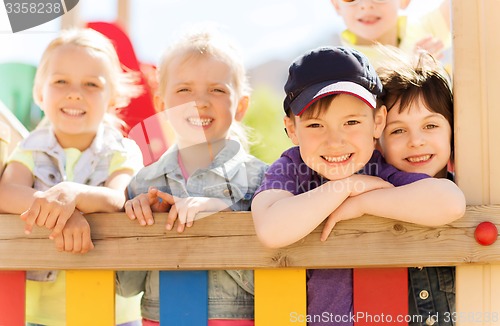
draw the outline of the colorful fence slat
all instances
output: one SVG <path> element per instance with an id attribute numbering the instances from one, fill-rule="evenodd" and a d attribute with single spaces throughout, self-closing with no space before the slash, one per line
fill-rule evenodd
<path id="1" fill-rule="evenodd" d="M 66 272 L 66 320 L 68 326 L 108 325 L 115 325 L 115 280 L 114 271 L 100 270 L 72 270 Z"/>
<path id="2" fill-rule="evenodd" d="M 25 295 L 26 273 L 23 271 L 0 271 L 0 325 L 24 325 L 25 321 Z"/>
<path id="3" fill-rule="evenodd" d="M 353 274 L 353 287 L 354 313 L 356 326 L 385 325 L 408 325 L 405 319 L 408 314 L 408 275 L 407 268 L 386 268 L 376 269 L 371 268 L 367 269 L 354 269 Z"/>
<path id="4" fill-rule="evenodd" d="M 171 325 L 187 326 L 196 325 L 207 325 L 208 317 L 208 271 L 160 271 L 160 322 L 166 321 Z"/>
<path id="5" fill-rule="evenodd" d="M 255 285 L 255 326 L 281 325 L 306 325 L 306 269 L 260 269 L 254 271 Z"/>

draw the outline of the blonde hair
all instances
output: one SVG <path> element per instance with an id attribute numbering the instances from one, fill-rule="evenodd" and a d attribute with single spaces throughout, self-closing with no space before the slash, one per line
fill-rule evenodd
<path id="1" fill-rule="evenodd" d="M 222 35 L 213 25 L 202 24 L 193 27 L 184 34 L 175 42 L 166 49 L 161 58 L 159 63 L 157 72 L 158 86 L 158 96 L 164 97 L 167 84 L 167 73 L 170 63 L 176 58 L 180 56 L 186 59 L 199 56 L 210 56 L 225 63 L 231 68 L 236 96 L 239 98 L 250 95 L 251 90 L 246 71 L 239 49 L 227 38 Z M 249 144 L 247 127 L 234 120 L 229 131 L 230 138 L 234 138 L 239 141 L 246 150 L 248 150 Z"/>
<path id="2" fill-rule="evenodd" d="M 34 79 L 33 96 L 38 105 L 38 98 L 44 81 L 47 77 L 47 72 L 51 56 L 54 50 L 63 45 L 73 45 L 82 47 L 101 55 L 109 59 L 108 71 L 109 75 L 109 81 L 115 108 L 120 108 L 125 107 L 129 104 L 131 99 L 140 95 L 143 91 L 141 86 L 136 83 L 139 81 L 139 73 L 131 71 L 124 72 L 115 49 L 113 45 L 109 39 L 97 31 L 90 29 L 72 29 L 68 30 L 63 30 L 58 37 L 51 41 L 43 53 Z"/>

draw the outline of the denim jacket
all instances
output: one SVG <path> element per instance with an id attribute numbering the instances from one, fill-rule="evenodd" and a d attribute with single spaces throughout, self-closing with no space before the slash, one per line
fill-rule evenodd
<path id="1" fill-rule="evenodd" d="M 128 187 L 128 196 L 132 198 L 142 193 L 146 193 L 151 185 L 161 190 L 179 197 L 203 197 L 220 198 L 234 211 L 249 211 L 253 194 L 260 184 L 267 166 L 262 162 L 244 151 L 239 143 L 230 140 L 214 159 L 211 165 L 205 169 L 198 169 L 188 180 L 184 179 L 177 160 L 178 150 L 176 144 L 172 147 L 155 163 L 142 169 L 132 180 Z M 254 293 L 253 270 L 215 270 L 209 271 L 208 287 L 209 305 L 208 309 L 209 319 L 254 319 L 254 313 L 253 305 Z M 117 273 L 117 292 L 123 296 L 130 296 L 144 291 L 141 306 L 142 317 L 159 322 L 159 271 L 126 271 Z"/>
<path id="2" fill-rule="evenodd" d="M 73 182 L 94 186 L 103 186 L 109 175 L 109 170 L 112 159 L 115 153 L 119 152 L 131 156 L 138 156 L 132 160 L 136 162 L 133 167 L 136 172 L 142 162 L 142 158 L 139 147 L 131 140 L 123 138 L 120 132 L 103 124 L 99 129 L 90 147 L 82 152 L 81 156 L 76 164 L 74 168 L 74 175 Z M 34 164 L 33 172 L 34 184 L 33 188 L 37 190 L 46 190 L 59 183 L 67 180 L 65 167 L 66 161 L 65 151 L 58 142 L 51 127 L 47 126 L 39 129 L 35 129 L 28 137 L 19 144 L 19 150 L 32 152 Z M 41 281 L 54 281 L 57 275 L 57 271 L 28 271 L 27 276 L 28 280 Z"/>
<path id="3" fill-rule="evenodd" d="M 409 302 L 409 316 L 421 316 L 421 322 L 415 321 L 409 323 L 410 326 L 422 326 L 426 325 L 443 326 L 451 326 L 455 325 L 455 318 L 453 318 L 456 311 L 455 304 L 455 267 L 451 266 L 445 267 L 408 268 Z M 454 175 L 448 171 L 447 179 L 454 181 Z"/>

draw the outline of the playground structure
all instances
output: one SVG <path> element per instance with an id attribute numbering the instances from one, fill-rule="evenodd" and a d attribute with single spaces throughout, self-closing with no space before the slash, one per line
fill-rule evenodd
<path id="1" fill-rule="evenodd" d="M 68 269 L 67 286 L 67 325 L 94 325 L 95 317 L 104 325 L 114 325 L 114 279 L 112 270 L 137 269 L 181 270 L 250 268 L 256 270 L 256 325 L 306 325 L 299 320 L 292 322 L 289 314 L 305 315 L 305 268 L 315 268 L 441 266 L 455 265 L 457 276 L 457 325 L 500 325 L 500 245 L 498 241 L 489 246 L 482 246 L 474 240 L 474 229 L 480 222 L 490 221 L 500 227 L 500 173 L 496 168 L 500 165 L 500 111 L 496 106 L 500 72 L 500 41 L 497 35 L 500 23 L 496 16 L 500 9 L 500 0 L 453 0 L 453 6 L 456 181 L 467 197 L 468 208 L 465 217 L 444 227 L 430 228 L 369 216 L 339 223 L 326 243 L 319 242 L 320 228 L 296 244 L 280 249 L 266 249 L 257 241 L 250 213 L 219 213 L 196 222 L 197 226 L 181 234 L 164 231 L 164 215 L 153 226 L 145 228 L 131 222 L 122 214 L 109 214 L 104 218 L 97 214 L 89 217 L 93 233 L 95 249 L 85 256 L 57 253 L 45 230 L 37 230 L 30 236 L 24 236 L 21 220 L 16 216 L 0 216 L 0 268 L 4 270 L 0 284 L 0 324 L 18 325 L 21 319 L 1 319 L 6 317 L 24 318 L 22 291 L 15 287 L 23 282 L 24 273 L 18 270 L 43 269 Z M 391 302 L 382 292 L 373 300 Z M 360 321 L 358 325 L 368 325 Z"/>

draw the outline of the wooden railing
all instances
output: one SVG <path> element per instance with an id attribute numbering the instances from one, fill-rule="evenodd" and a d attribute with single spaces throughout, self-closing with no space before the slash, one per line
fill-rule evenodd
<path id="1" fill-rule="evenodd" d="M 195 270 L 218 269 L 256 269 L 256 291 L 255 302 L 256 325 L 306 325 L 298 320 L 291 322 L 290 311 L 305 314 L 305 277 L 304 268 L 354 268 L 379 267 L 488 265 L 500 262 L 500 241 L 483 247 L 474 240 L 474 232 L 477 225 L 484 221 L 499 221 L 500 206 L 490 205 L 486 206 L 469 206 L 463 218 L 448 225 L 435 228 L 430 228 L 378 217 L 368 216 L 338 223 L 327 241 L 322 243 L 319 239 L 322 226 L 295 244 L 279 249 L 269 249 L 261 245 L 255 233 L 250 213 L 217 213 L 197 221 L 193 227 L 180 234 L 165 229 L 166 214 L 158 214 L 155 225 L 142 227 L 122 214 L 93 214 L 87 216 L 91 227 L 95 249 L 84 255 L 57 252 L 52 241 L 47 238 L 50 231 L 36 227 L 31 235 L 26 236 L 23 231 L 23 221 L 14 215 L 0 215 L 0 267 L 4 275 L 11 275 L 10 271 L 48 269 L 71 270 L 67 282 L 68 296 L 79 293 L 76 299 L 68 300 L 68 325 L 83 325 L 87 323 L 85 316 L 94 315 L 92 321 L 102 320 L 102 325 L 112 325 L 114 320 L 114 278 L 112 270 Z M 4 302 L 0 307 L 0 317 L 17 311 Z M 105 298 L 107 303 L 99 307 L 95 305 L 94 297 Z M 71 304 L 78 305 L 78 309 L 71 309 Z M 16 302 L 10 297 L 9 302 Z M 462 303 L 468 298 L 461 298 Z M 80 298 L 91 298 L 86 301 Z"/>
<path id="2" fill-rule="evenodd" d="M 165 230 L 166 214 L 157 214 L 155 225 L 142 227 L 135 221 L 130 221 L 123 213 L 86 215 L 91 227 L 95 249 L 84 255 L 57 252 L 52 241 L 48 240 L 49 231 L 36 226 L 30 236 L 24 235 L 24 223 L 17 215 L 0 215 L 0 269 L 7 270 L 57 269 L 185 270 L 202 269 L 308 268 L 341 268 L 431 266 L 443 266 L 467 264 L 485 264 L 500 262 L 500 242 L 489 246 L 480 246 L 474 239 L 474 228 L 482 221 L 500 221 L 500 206 L 489 205 L 485 206 L 469 206 L 464 217 L 448 225 L 430 228 L 378 217 L 368 216 L 338 223 L 327 241 L 322 243 L 319 239 L 322 226 L 298 242 L 287 247 L 278 249 L 269 249 L 260 244 L 255 233 L 251 214 L 246 212 L 216 213 L 195 222 L 194 226 L 181 233 Z"/>

